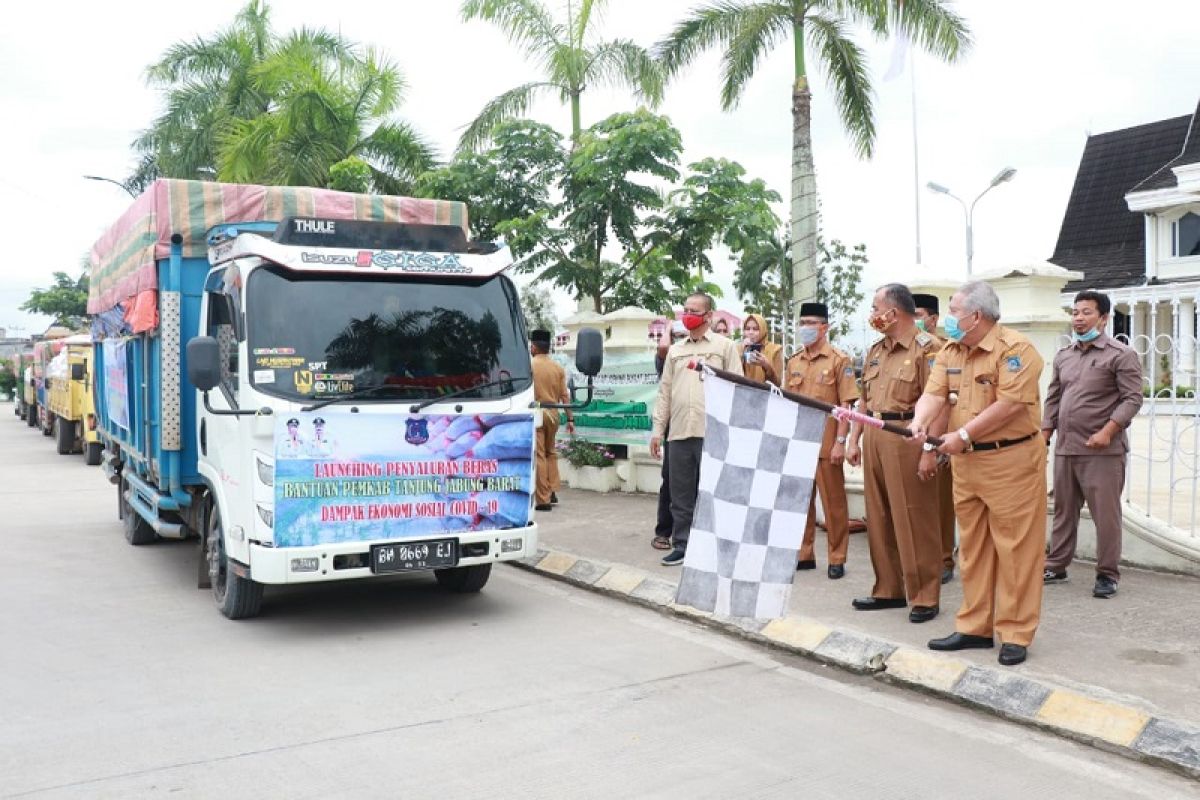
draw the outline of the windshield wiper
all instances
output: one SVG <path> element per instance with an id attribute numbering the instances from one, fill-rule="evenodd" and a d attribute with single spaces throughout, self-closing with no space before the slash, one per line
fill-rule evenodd
<path id="1" fill-rule="evenodd" d="M 430 405 L 475 391 L 499 385 L 512 383 L 516 380 L 532 381 L 532 376 L 522 376 L 516 379 L 508 378 L 494 380 L 464 388 L 447 394 L 429 398 L 414 404 L 409 408 L 409 413 L 417 413 Z"/>
<path id="2" fill-rule="evenodd" d="M 416 387 L 395 384 L 382 384 L 377 386 L 371 387 L 319 401 L 301 409 L 303 412 L 309 412 L 320 409 L 332 404 L 365 397 L 380 391 L 388 389 L 400 390 L 398 389 L 411 390 Z"/>

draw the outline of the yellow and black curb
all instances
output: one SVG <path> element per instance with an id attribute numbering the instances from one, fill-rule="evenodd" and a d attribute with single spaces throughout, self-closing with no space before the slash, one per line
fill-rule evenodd
<path id="1" fill-rule="evenodd" d="M 1019 671 L 982 667 L 945 655 L 903 646 L 848 629 L 832 628 L 814 620 L 792 616 L 767 623 L 717 617 L 674 603 L 676 585 L 632 567 L 579 557 L 566 552 L 541 550 L 534 556 L 512 564 L 540 574 L 695 621 L 699 624 L 874 678 L 922 691 L 1144 762 L 1161 765 L 1188 776 L 1200 778 L 1200 728 L 1112 700 L 1103 690 L 1077 686 L 1069 689 L 1021 675 Z"/>

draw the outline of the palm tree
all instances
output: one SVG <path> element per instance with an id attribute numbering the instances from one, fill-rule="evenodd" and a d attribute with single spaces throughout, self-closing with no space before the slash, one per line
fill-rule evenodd
<path id="1" fill-rule="evenodd" d="M 459 152 L 476 150 L 488 140 L 493 129 L 500 122 L 524 115 L 534 100 L 543 95 L 558 95 L 560 101 L 570 105 L 573 144 L 581 132 L 581 97 L 586 88 L 599 85 L 623 86 L 633 90 L 636 96 L 653 106 L 661 101 L 663 84 L 658 67 L 645 49 L 629 40 L 596 41 L 593 31 L 605 0 L 566 0 L 566 22 L 556 21 L 544 5 L 534 0 L 465 0 L 461 8 L 464 21 L 483 20 L 497 24 L 514 44 L 522 48 L 528 57 L 540 63 L 544 73 L 542 79 L 517 86 L 492 99 L 467 127 L 459 142 Z"/>
<path id="2" fill-rule="evenodd" d="M 249 119 L 232 118 L 218 136 L 217 176 L 222 180 L 289 185 L 328 186 L 333 165 L 353 159 L 368 165 L 370 190 L 387 194 L 409 194 L 414 179 L 435 164 L 431 146 L 406 123 L 391 118 L 401 103 L 405 83 L 398 69 L 372 50 L 363 57 L 337 61 L 320 58 L 303 38 L 286 42 L 256 70 L 256 86 L 273 100 L 268 111 Z"/>
<path id="3" fill-rule="evenodd" d="M 809 86 L 809 48 L 828 77 L 843 124 L 859 157 L 871 157 L 876 137 L 872 98 L 873 90 L 863 50 L 849 37 L 850 26 L 865 23 L 878 39 L 899 33 L 941 59 L 953 62 L 969 48 L 972 39 L 964 21 L 940 0 L 722 0 L 693 10 L 654 50 L 668 77 L 676 75 L 701 52 L 719 46 L 723 51 L 721 101 L 723 111 L 734 108 L 763 57 L 778 45 L 790 41 L 794 58 L 792 172 L 790 228 L 795 300 L 807 300 L 816 296 L 818 208 L 811 142 L 811 94 Z"/>

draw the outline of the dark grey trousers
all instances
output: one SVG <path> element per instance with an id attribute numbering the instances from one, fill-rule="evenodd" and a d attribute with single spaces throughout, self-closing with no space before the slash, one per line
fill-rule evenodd
<path id="1" fill-rule="evenodd" d="M 672 543 L 675 549 L 686 549 L 691 527 L 697 497 L 701 458 L 703 450 L 703 437 L 672 440 L 667 455 L 669 464 L 670 506 L 672 518 Z"/>

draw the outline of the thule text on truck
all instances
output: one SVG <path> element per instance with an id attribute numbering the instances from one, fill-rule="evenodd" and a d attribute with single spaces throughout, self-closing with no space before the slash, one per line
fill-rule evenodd
<path id="1" fill-rule="evenodd" d="M 523 558 L 536 551 L 537 529 L 532 513 L 534 428 L 542 418 L 534 399 L 527 339 L 516 289 L 504 272 L 512 260 L 506 248 L 466 241 L 466 209 L 460 203 L 350 194 L 316 189 L 159 180 L 149 188 L 93 248 L 90 311 L 96 343 L 96 399 L 106 451 L 105 468 L 117 488 L 127 539 L 137 545 L 163 537 L 200 539 L 198 575 L 226 616 L 237 619 L 259 613 L 265 584 L 305 583 L 429 569 L 449 589 L 475 592 L 485 584 L 493 562 Z M 584 330 L 577 348 L 580 372 L 593 375 L 601 368 L 601 336 Z"/>

